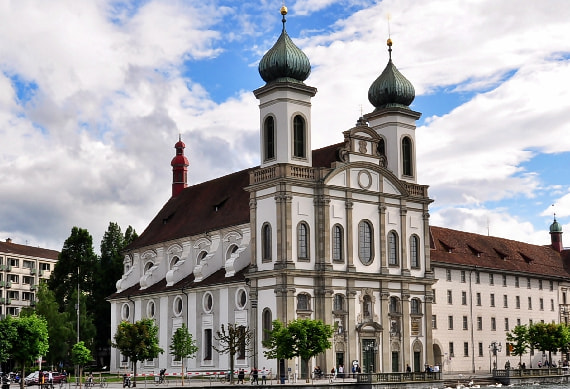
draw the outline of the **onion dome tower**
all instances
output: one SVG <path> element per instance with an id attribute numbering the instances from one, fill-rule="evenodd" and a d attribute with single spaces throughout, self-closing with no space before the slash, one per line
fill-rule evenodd
<path id="1" fill-rule="evenodd" d="M 316 93 L 317 89 L 304 84 L 311 71 L 311 66 L 308 58 L 303 51 L 296 46 L 288 35 L 285 27 L 286 23 L 287 7 L 282 6 L 280 12 L 282 16 L 282 32 L 272 48 L 268 50 L 259 62 L 258 70 L 261 77 L 266 83 L 263 87 L 256 89 L 253 94 L 260 100 L 260 123 L 261 167 L 264 168 L 275 164 L 282 163 L 311 166 L 311 99 Z"/>
<path id="2" fill-rule="evenodd" d="M 368 99 L 375 109 L 364 117 L 372 128 L 383 138 L 385 147 L 386 167 L 402 180 L 412 183 L 417 183 L 415 135 L 416 121 L 421 117 L 421 113 L 413 111 L 409 107 L 415 97 L 415 90 L 411 82 L 397 69 L 392 60 L 392 40 L 388 38 L 387 42 L 389 57 L 388 63 L 382 72 L 371 85 L 368 92 Z"/>
<path id="3" fill-rule="evenodd" d="M 171 163 L 173 175 L 172 188 L 172 197 L 177 197 L 183 189 L 187 187 L 187 169 L 189 165 L 189 161 L 184 154 L 185 144 L 181 141 L 181 137 L 179 134 L 179 141 L 175 144 L 176 154 Z"/>
<path id="4" fill-rule="evenodd" d="M 554 220 L 552 224 L 550 225 L 551 245 L 553 249 L 559 252 L 563 251 L 562 236 L 562 227 L 560 223 L 558 223 L 554 214 Z"/>
<path id="5" fill-rule="evenodd" d="M 389 61 L 382 73 L 371 85 L 368 92 L 368 98 L 371 104 L 377 109 L 392 107 L 398 107 L 408 109 L 415 97 L 415 90 L 410 81 L 401 74 L 392 61 L 391 52 L 392 54 L 392 40 L 390 38 L 387 42 L 389 55 Z"/>

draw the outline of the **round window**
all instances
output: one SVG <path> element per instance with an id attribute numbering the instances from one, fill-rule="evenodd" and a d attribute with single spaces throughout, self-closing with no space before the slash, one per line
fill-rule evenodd
<path id="1" fill-rule="evenodd" d="M 123 303 L 122 309 L 122 313 L 121 315 L 123 320 L 128 320 L 130 316 L 130 307 L 128 303 L 124 304 Z"/>
<path id="2" fill-rule="evenodd" d="M 203 300 L 203 305 L 204 311 L 208 313 L 211 312 L 211 311 L 213 307 L 213 298 L 212 294 L 208 292 L 208 293 L 205 294 Z"/>
<path id="3" fill-rule="evenodd" d="M 247 301 L 247 293 L 245 289 L 239 289 L 236 295 L 236 304 L 239 309 L 243 309 L 246 305 Z"/>
<path id="4" fill-rule="evenodd" d="M 179 316 L 182 314 L 183 306 L 183 302 L 181 297 L 179 296 L 177 296 L 174 300 L 173 307 L 173 311 L 175 315 L 175 316 Z"/>

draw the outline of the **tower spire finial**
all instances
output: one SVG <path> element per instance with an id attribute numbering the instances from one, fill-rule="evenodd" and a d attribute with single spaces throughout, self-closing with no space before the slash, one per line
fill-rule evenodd
<path id="1" fill-rule="evenodd" d="M 390 27 L 390 23 L 391 17 L 390 13 L 387 13 L 386 18 L 387 18 L 388 30 L 388 36 L 387 43 L 389 54 L 389 60 L 391 60 L 392 44 Z"/>
<path id="2" fill-rule="evenodd" d="M 282 14 L 283 31 L 285 31 L 285 26 L 286 20 L 285 16 L 288 12 L 288 10 L 286 6 L 285 5 L 285 1 L 283 0 L 282 2 L 282 6 L 280 10 L 281 16 Z"/>

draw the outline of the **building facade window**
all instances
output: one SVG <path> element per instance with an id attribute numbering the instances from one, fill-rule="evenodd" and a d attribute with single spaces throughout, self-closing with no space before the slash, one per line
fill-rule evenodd
<path id="1" fill-rule="evenodd" d="M 359 233 L 358 237 L 359 241 L 359 256 L 360 260 L 363 264 L 367 265 L 371 263 L 373 258 L 373 253 L 372 228 L 370 223 L 366 221 L 361 221 L 359 224 Z"/>
<path id="2" fill-rule="evenodd" d="M 203 348 L 203 356 L 206 361 L 212 360 L 212 329 L 205 329 L 204 331 Z"/>
<path id="3" fill-rule="evenodd" d="M 518 288 L 520 287 L 520 283 L 519 276 L 515 276 L 515 287 Z"/>
<path id="4" fill-rule="evenodd" d="M 450 315 L 448 317 L 448 328 L 449 330 L 453 330 L 453 317 L 454 316 Z"/>
<path id="5" fill-rule="evenodd" d="M 453 290 L 447 290 L 447 303 L 451 305 L 452 303 L 453 305 L 452 291 Z"/>
<path id="6" fill-rule="evenodd" d="M 451 270 L 450 269 L 446 269 L 446 281 L 451 282 L 449 281 L 453 281 L 452 280 Z"/>
<path id="7" fill-rule="evenodd" d="M 520 309 L 520 296 L 515 296 L 515 305 L 516 309 Z"/>
<path id="8" fill-rule="evenodd" d="M 467 316 L 463 316 L 462 320 L 463 326 L 463 330 L 468 330 L 468 318 Z"/>
<path id="9" fill-rule="evenodd" d="M 539 308 L 542 312 L 544 309 L 544 302 L 543 298 L 540 298 L 539 301 Z"/>
<path id="10" fill-rule="evenodd" d="M 481 294 L 482 293 L 478 292 L 476 294 L 476 304 L 477 306 L 481 306 L 482 305 L 481 298 Z"/>
<path id="11" fill-rule="evenodd" d="M 492 317 L 491 320 L 491 329 L 492 331 L 496 331 L 496 321 L 495 317 Z"/>
<path id="12" fill-rule="evenodd" d="M 293 122 L 293 156 L 299 158 L 306 158 L 306 129 L 305 122 L 304 118 L 299 115 L 295 115 Z"/>
<path id="13" fill-rule="evenodd" d="M 528 297 L 528 309 L 531 310 L 532 310 L 532 298 L 530 297 Z"/>
<path id="14" fill-rule="evenodd" d="M 437 329 L 437 315 L 432 315 L 432 327 L 433 329 Z"/>
<path id="15" fill-rule="evenodd" d="M 468 342 L 464 342 L 464 356 L 467 357 L 469 356 L 469 351 Z"/>
<path id="16" fill-rule="evenodd" d="M 482 331 L 483 323 L 482 325 L 483 321 L 483 320 L 481 316 L 478 316 L 477 319 L 477 329 L 478 331 Z"/>
<path id="17" fill-rule="evenodd" d="M 543 281 L 540 279 L 538 280 L 539 290 L 542 290 L 543 288 Z"/>
<path id="18" fill-rule="evenodd" d="M 490 305 L 491 307 L 495 307 L 495 296 L 492 292 L 492 294 L 490 294 Z"/>
<path id="19" fill-rule="evenodd" d="M 398 251 L 397 236 L 396 232 L 392 231 L 391 230 L 388 234 L 388 264 L 394 266 L 398 265 L 399 261 L 398 260 Z"/>
<path id="20" fill-rule="evenodd" d="M 307 224 L 303 222 L 298 224 L 297 231 L 297 240 L 298 258 L 302 260 L 309 260 L 309 233 Z"/>
<path id="21" fill-rule="evenodd" d="M 264 122 L 264 140 L 263 138 L 264 146 L 264 161 L 275 159 L 275 124 L 273 116 L 268 116 Z"/>
<path id="22" fill-rule="evenodd" d="M 310 296 L 306 293 L 302 293 L 297 295 L 297 310 L 300 311 L 310 311 L 311 307 L 310 306 Z"/>
<path id="23" fill-rule="evenodd" d="M 503 274 L 502 277 L 502 281 L 503 287 L 506 287 L 507 285 L 507 276 Z"/>
<path id="24" fill-rule="evenodd" d="M 503 295 L 503 306 L 504 308 L 508 308 L 508 297 L 507 295 Z"/>
<path id="25" fill-rule="evenodd" d="M 476 284 L 480 284 L 481 280 L 480 282 L 480 274 L 477 270 L 475 273 L 475 282 Z"/>
<path id="26" fill-rule="evenodd" d="M 419 237 L 413 234 L 410 238 L 410 266 L 413 268 L 419 268 L 420 266 L 419 244 Z"/>
<path id="27" fill-rule="evenodd" d="M 262 336 L 264 341 L 268 341 L 270 338 L 270 332 L 272 329 L 272 313 L 270 309 L 266 307 L 263 311 L 262 316 L 262 324 L 263 334 Z"/>
<path id="28" fill-rule="evenodd" d="M 211 313 L 211 312 L 213 308 L 213 297 L 211 293 L 209 292 L 208 292 L 204 294 L 202 304 L 203 302 L 203 309 L 205 313 Z"/>
<path id="29" fill-rule="evenodd" d="M 460 273 L 461 283 L 466 283 L 466 275 L 465 271 L 462 270 Z"/>
<path id="30" fill-rule="evenodd" d="M 453 342 L 449 342 L 449 356 L 451 357 L 455 357 L 454 352 L 454 346 Z"/>
<path id="31" fill-rule="evenodd" d="M 494 275 L 495 274 L 491 273 L 489 275 L 489 283 L 490 285 L 494 285 Z"/>
<path id="32" fill-rule="evenodd" d="M 505 331 L 510 331 L 509 324 L 509 318 L 505 318 L 504 321 L 504 322 L 505 328 L 504 326 Z"/>
<path id="33" fill-rule="evenodd" d="M 271 261 L 272 257 L 272 235 L 271 226 L 269 223 L 265 223 L 262 227 L 261 232 L 261 241 L 262 261 Z"/>
<path id="34" fill-rule="evenodd" d="M 333 226 L 332 237 L 332 260 L 338 262 L 342 262 L 344 259 L 343 250 L 344 252 L 344 241 L 343 237 L 344 237 L 343 229 L 339 224 Z"/>
<path id="35" fill-rule="evenodd" d="M 412 298 L 410 302 L 411 314 L 416 315 L 420 315 L 421 313 L 421 301 L 417 298 Z"/>
<path id="36" fill-rule="evenodd" d="M 481 357 L 483 356 L 483 344 L 484 343 L 480 342 L 478 344 L 478 356 Z"/>
<path id="37" fill-rule="evenodd" d="M 531 278 L 529 277 L 527 277 L 527 289 L 531 289 Z"/>
<path id="38" fill-rule="evenodd" d="M 402 140 L 402 169 L 403 175 L 409 176 L 413 176 L 413 171 L 412 146 L 413 148 L 412 142 L 410 138 L 406 136 Z"/>
<path id="39" fill-rule="evenodd" d="M 389 312 L 392 314 L 399 314 L 400 312 L 400 307 L 399 300 L 397 297 L 391 296 L 389 302 Z"/>
<path id="40" fill-rule="evenodd" d="M 341 294 L 336 294 L 334 295 L 333 306 L 333 310 L 339 312 L 343 312 L 344 310 L 344 296 Z"/>
<path id="41" fill-rule="evenodd" d="M 467 295 L 466 291 L 462 291 L 462 305 L 467 305 Z"/>

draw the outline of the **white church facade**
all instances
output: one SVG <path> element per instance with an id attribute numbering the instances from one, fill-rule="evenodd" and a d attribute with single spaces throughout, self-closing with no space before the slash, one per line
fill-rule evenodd
<path id="1" fill-rule="evenodd" d="M 474 354 L 483 365 L 491 334 L 478 337 L 472 326 L 485 311 L 468 313 L 469 304 L 454 306 L 453 301 L 462 302 L 463 291 L 472 299 L 489 288 L 465 283 L 466 270 L 472 279 L 475 266 L 458 255 L 459 245 L 450 237 L 464 236 L 436 228 L 437 240 L 430 230 L 428 187 L 417 182 L 415 124 L 421 115 L 409 108 L 415 96 L 412 84 L 397 70 L 391 59 L 392 41 L 388 41 L 390 58 L 382 74 L 373 82 L 367 94 L 374 110 L 358 119 L 354 127 L 343 132 L 344 142 L 315 150 L 311 149 L 311 99 L 318 91 L 304 82 L 310 74 L 310 60 L 293 44 L 285 29 L 286 9 L 282 9 L 283 32 L 275 44 L 260 61 L 259 72 L 266 84 L 254 91 L 260 107 L 260 165 L 195 185 L 187 186 L 188 161 L 184 155 L 185 144 L 180 140 L 174 147 L 172 196 L 140 236 L 126 249 L 123 275 L 117 282 L 117 291 L 110 297 L 113 332 L 121 321 L 153 318 L 159 326 L 159 342 L 165 352 L 154 360 L 140 362 L 138 372 L 176 371 L 181 364 L 168 352 L 173 332 L 185 323 L 199 346 L 198 355 L 185 363 L 189 372 L 225 371 L 230 367 L 228 356 L 214 352 L 215 333 L 226 323 L 248 326 L 254 333 L 251 351 L 236 356 L 235 368 L 265 367 L 277 372 L 277 361 L 265 358 L 261 342 L 274 319 L 286 322 L 299 318 L 319 319 L 335 328 L 331 349 L 310 363 L 327 371 L 342 364 L 347 372 L 356 360 L 364 372 L 402 372 L 408 364 L 414 372 L 423 370 L 426 365 L 438 365 L 459 371 L 469 371 L 475 367 Z M 494 267 L 491 258 L 476 269 L 481 275 L 493 273 L 500 283 L 505 275 L 509 286 L 529 272 L 535 285 L 544 278 L 540 294 L 548 315 L 542 313 L 534 319 L 560 320 L 561 290 L 568 275 L 563 268 L 543 275 L 531 267 Z M 119 371 L 130 366 L 118 350 L 112 349 L 110 371 Z M 561 250 L 546 248 L 534 256 L 550 255 L 546 265 L 562 264 Z M 498 305 L 506 293 L 508 304 L 515 304 L 516 291 L 507 287 L 494 295 Z M 461 327 L 465 314 L 469 317 L 467 329 L 456 332 L 446 331 L 450 315 Z M 300 361 L 292 360 L 282 365 L 304 375 Z M 491 243 L 474 250 L 497 255 Z M 528 311 L 519 310 L 522 324 L 528 323 Z M 516 249 L 502 253 L 513 258 L 522 250 Z M 451 289 L 452 303 L 443 300 Z M 497 312 L 495 320 L 500 321 L 506 315 Z M 505 339 L 503 332 L 492 339 Z"/>

